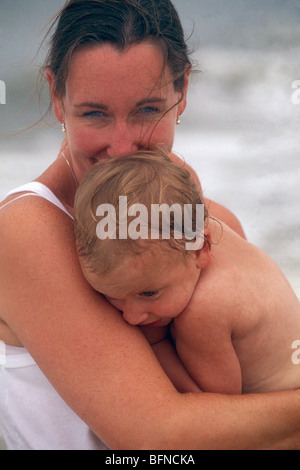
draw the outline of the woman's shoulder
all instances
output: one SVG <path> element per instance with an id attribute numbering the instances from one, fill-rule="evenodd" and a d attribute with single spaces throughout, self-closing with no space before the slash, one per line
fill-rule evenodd
<path id="1" fill-rule="evenodd" d="M 0 210 L 1 229 L 0 234 L 0 256 L 2 256 L 4 251 L 6 252 L 10 249 L 15 250 L 20 246 L 32 249 L 34 254 L 35 243 L 39 240 L 40 243 L 46 242 L 48 236 L 58 236 L 61 232 L 65 237 L 67 232 L 73 233 L 73 220 L 62 210 L 56 205 L 47 199 L 36 194 L 23 193 L 16 195 L 10 195 L 1 203 Z"/>
<path id="2" fill-rule="evenodd" d="M 71 244 L 75 247 L 74 227 L 73 220 L 64 212 L 55 205 L 42 197 L 22 197 L 17 199 L 12 195 L 3 202 L 0 212 L 0 222 L 1 226 L 0 237 L 0 256 L 1 268 L 0 283 L 5 283 L 6 274 L 13 271 L 18 279 L 16 271 L 25 272 L 24 264 L 33 266 L 43 258 L 48 264 L 53 258 L 53 253 L 58 250 Z"/>
<path id="3" fill-rule="evenodd" d="M 42 264 L 50 268 L 55 259 L 55 254 L 58 250 L 62 251 L 74 244 L 73 221 L 61 210 L 42 197 L 21 197 L 24 193 L 19 193 L 16 200 L 16 195 L 9 196 L 1 203 L 0 216 L 1 229 L 0 234 L 0 317 L 0 339 L 9 344 L 19 346 L 23 344 L 9 326 L 11 319 L 12 300 L 18 296 L 18 315 L 22 313 L 22 303 L 30 289 L 35 276 L 39 276 L 37 267 Z M 53 264 L 53 270 L 57 265 Z M 20 288 L 23 293 L 20 294 Z"/>
<path id="4" fill-rule="evenodd" d="M 30 198 L 30 202 L 32 202 L 34 197 L 37 197 L 45 200 L 57 207 L 68 215 L 72 220 L 73 217 L 68 209 L 64 206 L 60 200 L 49 187 L 42 183 L 38 181 L 34 181 L 23 185 L 9 192 L 5 198 L 0 204 L 0 211 L 8 206 L 15 205 L 19 202 L 18 201 L 26 197 Z M 36 210 L 33 204 L 32 210 Z"/>

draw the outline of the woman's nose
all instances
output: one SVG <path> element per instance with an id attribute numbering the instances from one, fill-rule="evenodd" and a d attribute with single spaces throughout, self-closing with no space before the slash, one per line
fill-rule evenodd
<path id="1" fill-rule="evenodd" d="M 109 157 L 124 156 L 132 154 L 138 151 L 139 147 L 140 149 L 141 136 L 138 129 L 135 129 L 129 124 L 125 121 L 120 121 L 122 122 L 115 123 L 114 127 L 110 136 L 109 143 L 107 151 Z"/>

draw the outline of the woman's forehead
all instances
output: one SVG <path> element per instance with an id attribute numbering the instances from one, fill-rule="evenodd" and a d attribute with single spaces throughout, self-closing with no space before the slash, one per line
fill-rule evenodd
<path id="1" fill-rule="evenodd" d="M 94 90 L 107 90 L 115 88 L 135 93 L 139 90 L 149 93 L 154 90 L 160 90 L 168 84 L 172 83 L 170 70 L 168 66 L 164 68 L 164 60 L 162 52 L 160 48 L 157 44 L 149 42 L 145 42 L 120 50 L 110 45 L 105 45 L 80 49 L 74 52 L 72 59 L 70 63 L 67 81 L 67 87 L 72 91 L 76 91 L 82 95 L 88 94 Z"/>

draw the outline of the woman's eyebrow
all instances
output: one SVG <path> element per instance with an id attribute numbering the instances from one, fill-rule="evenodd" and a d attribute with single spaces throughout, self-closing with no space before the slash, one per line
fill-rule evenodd
<path id="1" fill-rule="evenodd" d="M 158 103 L 156 104 L 163 103 L 164 103 L 168 100 L 165 98 L 153 97 L 151 98 L 147 98 L 140 101 L 136 103 L 136 107 L 138 107 L 149 104 Z"/>
<path id="2" fill-rule="evenodd" d="M 167 100 L 165 98 L 153 97 L 151 98 L 146 98 L 138 102 L 137 102 L 135 106 L 138 107 L 143 106 L 149 104 L 156 104 L 165 103 Z M 75 104 L 74 107 L 77 108 L 87 107 L 97 109 L 108 110 L 108 107 L 105 105 L 93 102 L 84 102 L 79 104 Z"/>
<path id="3" fill-rule="evenodd" d="M 82 102 L 84 103 L 76 104 L 73 106 L 76 108 L 86 107 L 100 109 L 104 110 L 108 110 L 108 107 L 105 105 L 97 103 L 91 102 Z"/>

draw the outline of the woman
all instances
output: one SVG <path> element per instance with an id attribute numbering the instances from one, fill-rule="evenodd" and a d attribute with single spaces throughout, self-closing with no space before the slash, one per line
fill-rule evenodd
<path id="1" fill-rule="evenodd" d="M 161 369 L 150 347 L 138 329 L 124 323 L 120 315 L 98 294 L 91 289 L 82 276 L 75 249 L 72 214 L 76 188 L 89 167 L 103 157 L 122 156 L 139 149 L 162 144 L 171 152 L 175 126 L 185 108 L 189 75 L 191 68 L 178 16 L 169 0 L 68 1 L 58 16 L 45 71 L 50 88 L 55 116 L 61 123 L 66 136 L 61 152 L 53 164 L 36 181 L 34 185 L 21 188 L 3 201 L 1 211 L 0 259 L 1 265 L 0 284 L 1 396 L 0 416 L 9 448 L 57 448 L 170 449 L 293 448 L 300 447 L 300 391 L 293 391 L 269 395 L 232 397 L 209 394 L 180 394 Z M 211 202 L 210 211 L 243 235 L 242 229 L 234 216 L 217 204 Z M 193 390 L 193 385 L 179 363 L 180 385 L 187 391 Z"/>

